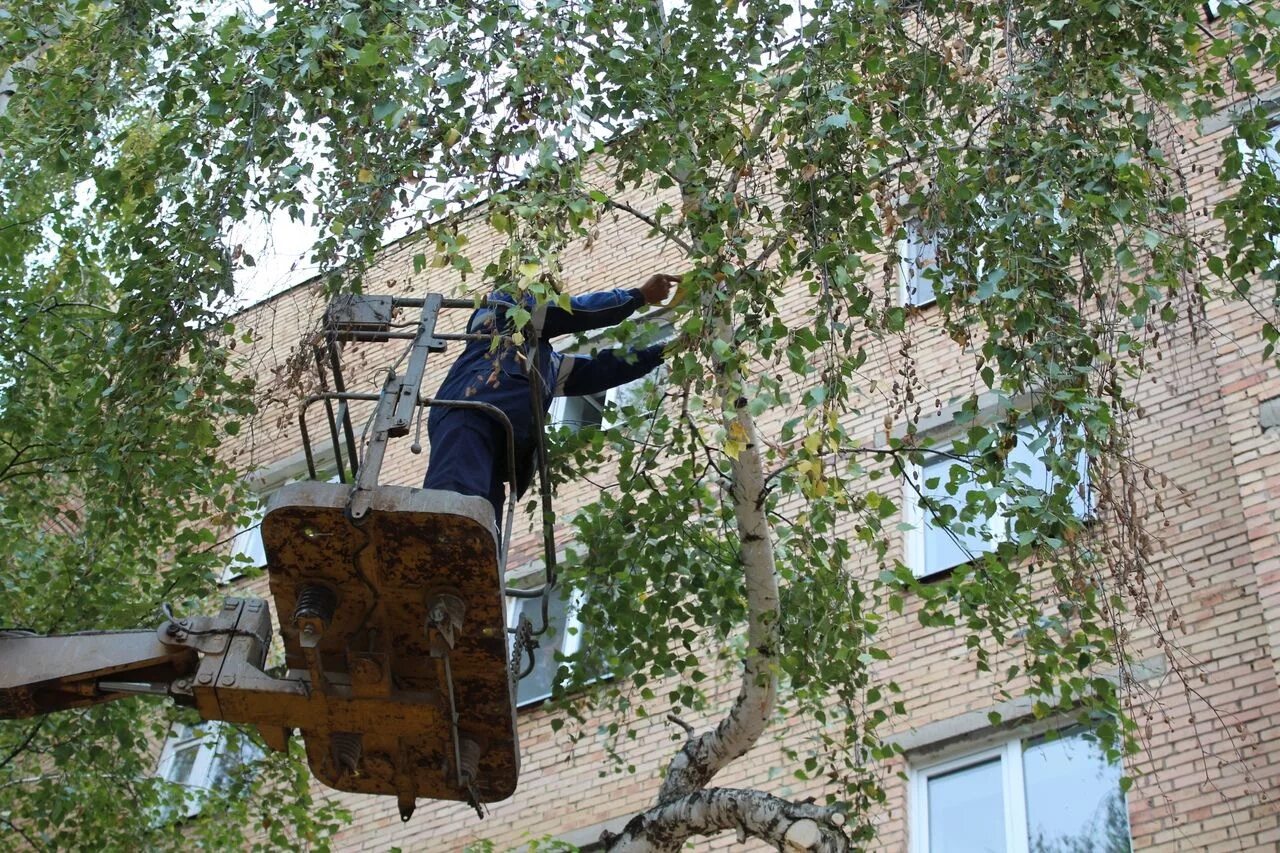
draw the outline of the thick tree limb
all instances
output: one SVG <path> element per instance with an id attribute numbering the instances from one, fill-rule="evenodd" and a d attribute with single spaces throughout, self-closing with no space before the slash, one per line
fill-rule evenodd
<path id="1" fill-rule="evenodd" d="M 687 838 L 697 835 L 711 835 L 730 830 L 738 831 L 740 837 L 758 838 L 772 844 L 785 853 L 844 853 L 852 848 L 843 830 L 844 814 L 834 808 L 808 803 L 794 803 L 757 790 L 734 789 L 702 790 L 657 806 L 631 820 L 618 835 L 606 835 L 603 840 L 609 853 L 665 853 L 679 850 Z"/>
<path id="2" fill-rule="evenodd" d="M 716 728 L 689 739 L 670 764 L 658 797 L 659 806 L 690 794 L 705 786 L 725 765 L 749 751 L 765 729 L 775 707 L 778 685 L 776 660 L 779 637 L 779 593 L 771 531 L 765 507 L 766 480 L 760 450 L 760 441 L 746 398 L 739 396 L 740 384 L 727 375 L 721 379 L 727 433 L 738 452 L 731 455 L 732 498 L 740 543 L 739 561 L 745 576 L 748 611 L 747 649 L 739 694 L 731 710 Z M 729 322 L 721 319 L 717 331 L 722 340 L 733 341 Z"/>

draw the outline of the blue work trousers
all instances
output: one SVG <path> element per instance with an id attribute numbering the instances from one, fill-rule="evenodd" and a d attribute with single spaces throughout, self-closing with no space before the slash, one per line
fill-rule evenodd
<path id="1" fill-rule="evenodd" d="M 431 453 L 428 470 L 423 483 L 423 488 L 443 490 L 486 498 L 493 506 L 496 529 L 501 534 L 507 475 L 505 431 L 494 419 L 480 412 L 460 409 L 442 409 L 429 419 L 429 434 Z"/>

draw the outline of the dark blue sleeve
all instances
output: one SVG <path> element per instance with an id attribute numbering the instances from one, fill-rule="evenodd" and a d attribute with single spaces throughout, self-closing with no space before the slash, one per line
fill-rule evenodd
<path id="1" fill-rule="evenodd" d="M 562 369 L 568 371 L 563 384 L 557 386 L 557 396 L 577 396 L 597 393 L 643 377 L 654 369 L 662 362 L 664 346 L 660 344 L 637 350 L 627 349 L 610 349 L 599 352 L 594 356 L 564 356 L 565 362 Z"/>
<path id="2" fill-rule="evenodd" d="M 554 304 L 548 304 L 542 326 L 541 338 L 545 340 L 559 335 L 582 332 L 608 327 L 621 322 L 646 303 L 638 289 L 617 289 L 570 297 L 571 310 L 566 310 Z"/>

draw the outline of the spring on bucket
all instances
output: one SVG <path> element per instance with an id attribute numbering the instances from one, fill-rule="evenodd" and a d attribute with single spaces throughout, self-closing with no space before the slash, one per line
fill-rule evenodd
<path id="1" fill-rule="evenodd" d="M 332 618 L 336 608 L 337 598 L 335 593 L 327 587 L 317 584 L 307 584 L 300 590 L 295 607 L 293 618 L 295 623 L 305 619 L 316 619 L 327 626 Z"/>
<path id="2" fill-rule="evenodd" d="M 360 733 L 334 732 L 331 740 L 334 757 L 338 767 L 353 774 L 357 772 L 362 752 L 362 739 Z"/>

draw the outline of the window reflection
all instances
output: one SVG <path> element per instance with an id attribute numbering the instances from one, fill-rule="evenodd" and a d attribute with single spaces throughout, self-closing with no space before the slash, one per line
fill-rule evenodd
<path id="1" fill-rule="evenodd" d="M 560 664 L 556 659 L 556 653 L 569 654 L 576 650 L 577 628 L 569 623 L 568 589 L 563 586 L 551 593 L 547 601 L 548 609 L 546 633 L 536 638 L 538 646 L 534 654 L 534 665 L 532 671 L 517 683 L 517 705 L 522 706 L 550 697 L 555 683 L 555 677 Z M 521 613 L 529 619 L 535 630 L 542 627 L 541 598 L 517 599 L 516 612 L 513 616 L 511 624 L 515 626 Z M 522 656 L 519 666 L 522 672 L 529 663 L 527 654 Z"/>
<path id="2" fill-rule="evenodd" d="M 1026 743 L 1023 754 L 1030 853 L 1127 853 L 1131 850 L 1127 812 L 1120 788 L 1121 768 L 1107 761 L 1097 743 L 1082 732 L 1057 739 Z"/>
<path id="3" fill-rule="evenodd" d="M 1121 787 L 1122 767 L 1109 761 L 1090 731 L 1071 727 L 1058 733 L 1025 739 L 1017 736 L 985 750 L 913 771 L 911 850 L 917 853 L 1131 853 L 1127 805 Z"/>
<path id="4" fill-rule="evenodd" d="M 992 548 L 987 520 L 983 518 L 963 519 L 962 515 L 972 493 L 975 500 L 981 496 L 982 488 L 971 468 L 964 463 L 945 456 L 932 458 L 922 468 L 920 488 L 923 496 L 931 502 L 923 523 L 923 551 L 921 576 L 928 576 L 967 562 Z"/>

